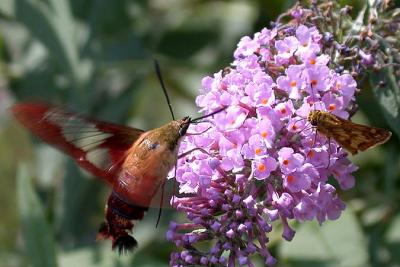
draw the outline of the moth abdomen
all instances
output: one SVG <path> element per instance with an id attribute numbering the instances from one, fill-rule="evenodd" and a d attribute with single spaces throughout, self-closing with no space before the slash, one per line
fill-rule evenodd
<path id="1" fill-rule="evenodd" d="M 136 239 L 128 234 L 134 226 L 134 222 L 143 218 L 149 207 L 144 207 L 128 203 L 120 197 L 117 193 L 113 191 L 107 200 L 105 222 L 101 226 L 98 233 L 98 239 L 111 239 L 113 249 L 117 249 L 120 254 L 132 251 L 137 245 Z"/>

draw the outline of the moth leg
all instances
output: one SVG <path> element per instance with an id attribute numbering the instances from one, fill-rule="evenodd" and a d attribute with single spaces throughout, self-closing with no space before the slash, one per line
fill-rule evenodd
<path id="1" fill-rule="evenodd" d="M 173 193 L 171 201 L 171 206 L 175 208 L 175 203 L 176 187 L 177 187 L 176 182 L 177 165 L 177 164 L 176 162 L 174 170 L 173 190 Z"/>
<path id="2" fill-rule="evenodd" d="M 208 155 L 211 156 L 210 153 L 203 149 L 204 148 L 196 147 L 198 148 L 194 148 L 187 151 L 179 155 L 178 154 L 178 159 L 182 158 L 188 155 L 193 152 L 198 150 L 199 151 Z"/>
<path id="3" fill-rule="evenodd" d="M 331 149 L 331 137 L 328 137 L 328 166 L 326 168 L 328 169 L 330 166 Z"/>
<path id="4" fill-rule="evenodd" d="M 201 135 L 211 129 L 213 127 L 210 127 L 205 130 L 201 132 L 197 133 L 191 133 L 187 132 L 185 135 L 189 136 L 190 134 L 192 136 L 197 135 Z"/>
<path id="5" fill-rule="evenodd" d="M 314 127 L 310 124 L 312 126 L 308 128 L 308 123 L 310 122 L 306 121 L 306 123 L 304 125 L 303 129 L 302 129 L 298 132 L 302 132 L 312 128 Z M 304 119 L 302 118 L 303 119 L 296 120 L 294 124 L 294 125 L 298 122 Z"/>
<path id="6" fill-rule="evenodd" d="M 307 130 L 315 128 L 315 127 L 311 125 L 310 127 L 305 127 L 299 132 L 307 131 Z"/>
<path id="7" fill-rule="evenodd" d="M 314 136 L 313 145 L 312 144 L 313 148 L 315 146 L 318 132 L 316 129 Z"/>
<path id="8" fill-rule="evenodd" d="M 156 228 L 157 228 L 161 217 L 162 211 L 162 205 L 164 198 L 164 194 L 166 181 L 164 179 L 164 181 L 161 186 L 161 193 L 160 202 L 159 211 L 156 224 Z"/>

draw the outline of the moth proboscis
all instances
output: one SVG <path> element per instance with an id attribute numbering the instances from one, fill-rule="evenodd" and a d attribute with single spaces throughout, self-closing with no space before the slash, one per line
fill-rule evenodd
<path id="1" fill-rule="evenodd" d="M 354 155 L 360 151 L 364 151 L 368 149 L 384 143 L 391 137 L 391 132 L 382 128 L 372 127 L 354 123 L 348 120 L 339 117 L 329 112 L 318 110 L 312 110 L 308 115 L 307 119 L 312 125 L 316 127 L 317 132 L 329 138 L 333 138 L 338 144 Z"/>

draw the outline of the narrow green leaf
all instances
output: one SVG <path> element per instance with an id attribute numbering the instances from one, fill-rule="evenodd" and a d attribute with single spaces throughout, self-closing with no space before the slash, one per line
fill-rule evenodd
<path id="1" fill-rule="evenodd" d="M 67 1 L 63 0 L 47 2 L 45 1 L 21 0 L 15 0 L 15 13 L 16 19 L 22 23 L 34 37 L 38 39 L 47 49 L 50 55 L 51 59 L 58 63 L 59 67 L 69 76 L 73 85 L 78 86 L 82 78 L 78 78 L 81 72 L 78 58 L 78 49 L 75 40 L 74 23 Z"/>
<path id="2" fill-rule="evenodd" d="M 160 42 L 158 47 L 158 51 L 166 55 L 182 59 L 186 59 L 192 56 L 199 51 L 209 45 L 212 40 L 215 40 L 216 36 L 215 31 L 209 29 L 205 30 L 201 29 L 193 29 L 189 30 L 183 29 L 171 31 L 164 35 Z"/>
<path id="3" fill-rule="evenodd" d="M 89 267 L 128 267 L 132 266 L 130 263 L 132 258 L 135 257 L 135 254 L 121 256 L 116 252 L 111 250 L 109 242 L 103 242 L 103 244 L 99 244 L 96 246 L 96 250 L 92 247 L 84 247 L 77 249 L 71 250 L 67 252 L 62 252 L 59 257 L 59 266 L 62 267 L 80 266 Z"/>
<path id="4" fill-rule="evenodd" d="M 386 238 L 385 238 L 388 244 L 388 248 L 392 262 L 395 262 L 400 263 L 400 254 L 398 253 L 400 250 L 400 215 L 396 215 L 398 216 L 394 217 L 391 223 L 387 232 L 386 233 Z"/>
<path id="5" fill-rule="evenodd" d="M 43 207 L 34 190 L 32 182 L 29 176 L 27 165 L 20 165 L 17 177 L 17 188 L 18 208 L 19 208 L 22 227 L 23 238 L 25 242 L 26 253 L 32 266 L 35 267 L 52 267 L 57 266 L 55 250 L 55 243 L 53 239 L 52 230 L 45 218 Z"/>
<path id="6" fill-rule="evenodd" d="M 14 1 L 12 0 L 4 0 L 0 1 L 0 13 L 3 15 L 11 17 L 14 16 L 15 12 L 14 7 Z"/>
<path id="7" fill-rule="evenodd" d="M 400 139 L 400 88 L 397 82 L 394 74 L 395 72 L 392 66 L 388 66 L 382 70 L 382 76 L 378 75 L 371 75 L 371 79 L 374 86 L 374 92 L 379 103 L 383 111 L 384 116 L 387 122 L 398 136 Z M 380 82 L 385 82 L 385 86 L 380 86 Z"/>
<path id="8" fill-rule="evenodd" d="M 357 35 L 360 31 L 364 23 L 363 24 L 366 15 L 367 5 L 364 5 L 362 9 L 359 12 L 356 19 L 355 19 L 350 31 L 348 31 L 348 33 L 344 40 L 344 44 L 345 43 L 349 40 L 355 35 Z"/>
<path id="9" fill-rule="evenodd" d="M 99 197 L 100 191 L 104 185 L 100 181 L 85 178 L 74 162 L 73 163 L 70 159 L 65 166 L 66 176 L 63 187 L 63 195 L 60 199 L 60 207 L 63 211 L 63 212 L 57 222 L 60 228 L 62 228 L 61 239 L 65 247 L 70 249 L 75 246 L 95 243 L 96 235 L 99 225 L 102 221 L 102 218 L 98 216 L 103 214 L 104 204 L 98 201 Z M 93 219 L 97 217 L 98 219 Z"/>

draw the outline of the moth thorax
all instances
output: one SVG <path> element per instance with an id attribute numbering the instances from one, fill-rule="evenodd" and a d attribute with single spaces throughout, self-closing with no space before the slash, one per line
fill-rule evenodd
<path id="1" fill-rule="evenodd" d="M 179 120 L 172 121 L 159 129 L 160 130 L 158 134 L 166 143 L 170 145 L 171 150 L 174 150 L 178 144 L 181 137 L 185 135 L 190 124 L 190 120 L 189 116 Z"/>
<path id="2" fill-rule="evenodd" d="M 308 114 L 307 120 L 312 124 L 310 125 L 316 126 L 318 125 L 319 117 L 320 119 L 321 112 L 317 110 L 313 110 L 315 111 L 310 111 L 309 116 Z"/>

